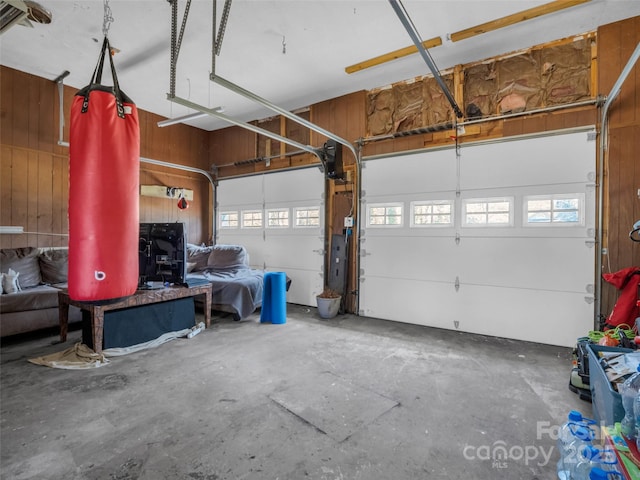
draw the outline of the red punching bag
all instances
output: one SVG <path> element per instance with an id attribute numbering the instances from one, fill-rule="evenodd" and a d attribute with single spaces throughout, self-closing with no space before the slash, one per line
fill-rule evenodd
<path id="1" fill-rule="evenodd" d="M 105 36 L 98 62 L 89 85 L 78 91 L 73 100 L 70 117 L 69 218 L 69 255 L 68 288 L 70 298 L 79 301 L 100 301 L 124 297 L 134 293 L 138 283 L 139 191 L 139 168 L 140 140 L 138 116 L 135 104 L 120 90 L 108 40 Z M 100 85 L 105 54 L 110 58 L 113 87 Z"/>

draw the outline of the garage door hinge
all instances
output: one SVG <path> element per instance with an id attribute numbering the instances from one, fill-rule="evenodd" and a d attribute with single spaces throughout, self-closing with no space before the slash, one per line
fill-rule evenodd
<path id="1" fill-rule="evenodd" d="M 455 237 L 455 241 L 456 245 L 459 245 L 460 243 L 461 238 L 459 233 L 456 233 Z"/>
<path id="2" fill-rule="evenodd" d="M 370 253 L 367 253 L 367 251 L 363 249 L 362 249 L 360 253 L 360 256 L 363 257 L 371 255 Z"/>
<path id="3" fill-rule="evenodd" d="M 594 247 L 596 243 L 597 242 L 593 239 L 589 239 L 585 240 L 585 245 L 590 248 Z"/>
<path id="4" fill-rule="evenodd" d="M 584 299 L 586 303 L 590 305 L 590 304 L 594 303 L 594 299 L 595 300 L 593 296 L 585 296 Z"/>
<path id="5" fill-rule="evenodd" d="M 454 287 L 455 285 L 455 289 L 457 293 L 458 292 L 460 287 L 460 284 L 459 277 L 456 277 Z"/>

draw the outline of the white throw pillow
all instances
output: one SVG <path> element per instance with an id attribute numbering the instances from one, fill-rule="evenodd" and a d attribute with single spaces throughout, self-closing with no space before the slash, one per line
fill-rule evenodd
<path id="1" fill-rule="evenodd" d="M 21 291 L 21 288 L 18 281 L 19 273 L 10 268 L 7 274 L 3 274 L 2 281 L 2 285 L 3 289 L 7 294 L 14 293 Z"/>

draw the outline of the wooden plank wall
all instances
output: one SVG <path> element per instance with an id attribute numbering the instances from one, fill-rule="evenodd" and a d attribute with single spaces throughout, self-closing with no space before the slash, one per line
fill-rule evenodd
<path id="1" fill-rule="evenodd" d="M 0 70 L 0 225 L 24 226 L 25 232 L 36 232 L 19 235 L 0 234 L 0 248 L 27 246 L 49 247 L 66 246 L 68 229 L 68 147 L 58 146 L 59 126 L 58 87 L 53 81 L 14 70 L 3 66 Z M 209 217 L 212 197 L 210 184 L 202 175 L 141 163 L 141 181 L 145 183 L 184 187 L 194 190 L 194 200 L 188 210 L 180 211 L 175 202 L 168 199 L 141 197 L 140 220 L 148 222 L 186 221 L 189 241 L 198 243 L 209 240 L 212 225 Z M 208 170 L 208 132 L 182 125 L 158 128 L 156 123 L 164 118 L 139 110 L 141 138 L 141 156 L 174 163 L 193 166 Z M 69 140 L 69 111 L 76 89 L 65 87 L 64 92 L 65 125 L 63 139 Z"/>
<path id="2" fill-rule="evenodd" d="M 0 235 L 0 247 L 33 246 L 63 246 L 67 244 L 68 221 L 67 216 L 68 188 L 68 162 L 67 155 L 63 148 L 57 145 L 58 126 L 57 109 L 57 88 L 56 83 L 3 67 L 0 73 L 0 225 L 22 226 L 26 232 L 41 232 L 57 234 L 44 236 L 32 234 L 16 235 Z"/>
<path id="3" fill-rule="evenodd" d="M 633 266 L 640 267 L 640 243 L 634 243 L 629 238 L 629 233 L 634 223 L 640 219 L 640 62 L 635 65 L 622 87 L 620 95 L 611 105 L 609 119 L 609 148 L 605 155 L 605 171 L 604 188 L 606 202 L 604 210 L 603 246 L 607 248 L 608 254 L 602 258 L 603 272 L 615 272 L 624 268 Z M 630 19 L 601 27 L 598 31 L 599 90 L 601 95 L 608 95 L 640 40 L 640 16 Z M 606 315 L 610 313 L 617 300 L 619 292 L 613 287 L 605 282 L 603 286 L 602 306 L 601 312 Z"/>
<path id="4" fill-rule="evenodd" d="M 213 192 L 209 182 L 204 175 L 155 165 L 142 162 L 141 165 L 140 180 L 141 185 L 159 185 L 186 188 L 194 191 L 194 199 L 187 210 L 178 209 L 176 200 L 152 197 L 140 197 L 140 222 L 185 222 L 188 242 L 210 244 L 212 240 L 212 210 Z M 148 112 L 140 112 L 141 157 L 194 167 L 206 171 L 210 170 L 208 150 L 208 132 L 181 124 L 161 128 L 157 127 L 157 122 L 165 118 Z"/>

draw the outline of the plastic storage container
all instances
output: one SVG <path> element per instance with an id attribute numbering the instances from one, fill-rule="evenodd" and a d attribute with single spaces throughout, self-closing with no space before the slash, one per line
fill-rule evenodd
<path id="1" fill-rule="evenodd" d="M 624 416 L 624 409 L 621 396 L 618 392 L 614 390 L 609 381 L 600 362 L 599 352 L 614 352 L 627 353 L 634 352 L 634 350 L 618 347 L 610 347 L 591 344 L 587 346 L 589 353 L 590 388 L 592 396 L 592 400 L 593 416 L 597 423 L 603 423 L 606 425 L 613 425 L 617 422 L 620 422 Z"/>
<path id="2" fill-rule="evenodd" d="M 638 371 L 625 380 L 618 388 L 624 410 L 624 416 L 621 422 L 621 432 L 628 440 L 635 441 L 636 437 L 636 417 L 634 413 L 634 406 L 635 400 L 640 390 L 640 365 Z"/>

